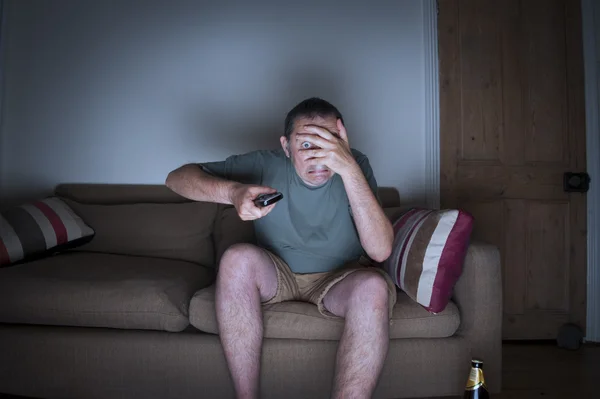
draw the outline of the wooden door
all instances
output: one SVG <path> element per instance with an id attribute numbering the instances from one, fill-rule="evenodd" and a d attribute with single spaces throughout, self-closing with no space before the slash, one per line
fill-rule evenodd
<path id="1" fill-rule="evenodd" d="M 577 323 L 585 332 L 586 268 L 586 194 L 563 191 L 563 173 L 568 172 L 585 172 L 585 122 L 580 0 L 439 0 L 438 32 L 440 65 L 441 181 L 441 202 L 443 207 L 459 207 L 471 212 L 476 219 L 474 237 L 498 245 L 502 254 L 504 319 L 503 333 L 504 339 L 538 339 L 555 338 L 560 326 L 568 322 Z"/>

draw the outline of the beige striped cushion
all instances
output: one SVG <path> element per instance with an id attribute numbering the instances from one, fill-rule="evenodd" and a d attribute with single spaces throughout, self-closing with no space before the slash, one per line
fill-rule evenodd
<path id="1" fill-rule="evenodd" d="M 405 292 L 411 298 L 433 313 L 439 313 L 446 307 L 451 297 L 454 286 L 460 275 L 468 246 L 473 224 L 473 217 L 465 211 L 451 209 L 445 210 L 434 210 L 414 208 L 402 213 L 393 220 L 394 234 L 394 248 L 391 256 L 384 262 L 383 266 L 397 286 Z"/>
<path id="2" fill-rule="evenodd" d="M 43 256 L 68 248 L 83 244 L 93 236 L 94 232 L 67 204 L 57 197 L 50 197 L 42 200 L 17 206 L 9 209 L 0 214 L 0 266 L 5 266 Z"/>

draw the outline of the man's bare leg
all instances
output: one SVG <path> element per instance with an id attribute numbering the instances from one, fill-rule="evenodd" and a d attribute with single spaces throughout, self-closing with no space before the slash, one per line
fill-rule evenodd
<path id="1" fill-rule="evenodd" d="M 229 248 L 222 257 L 216 283 L 216 314 L 220 338 L 238 399 L 258 398 L 259 392 L 260 359 L 263 334 L 263 327 L 261 303 L 274 297 L 277 291 L 277 276 L 274 264 L 271 259 L 264 251 L 257 247 L 249 244 L 236 244 Z"/>
<path id="2" fill-rule="evenodd" d="M 386 357 L 389 344 L 388 287 L 382 276 L 372 272 L 359 272 L 352 274 L 333 286 L 324 298 L 324 304 L 327 310 L 338 316 L 345 317 L 345 325 L 338 349 L 336 363 L 336 370 L 332 398 L 370 398 L 375 388 Z"/>

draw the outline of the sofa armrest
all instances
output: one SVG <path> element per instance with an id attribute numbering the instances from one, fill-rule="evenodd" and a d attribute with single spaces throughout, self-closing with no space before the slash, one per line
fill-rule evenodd
<path id="1" fill-rule="evenodd" d="M 464 338 L 469 342 L 472 357 L 484 361 L 484 373 L 489 390 L 493 393 L 500 392 L 501 386 L 502 352 L 502 329 L 503 305 L 501 263 L 499 250 L 495 246 L 479 242 L 472 242 L 469 247 L 464 264 L 462 274 L 455 286 L 453 299 L 460 311 L 460 326 L 456 334 Z"/>

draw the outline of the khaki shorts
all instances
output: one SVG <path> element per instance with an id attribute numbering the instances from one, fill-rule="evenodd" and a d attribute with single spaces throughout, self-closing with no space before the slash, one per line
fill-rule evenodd
<path id="1" fill-rule="evenodd" d="M 267 250 L 263 249 L 271 258 L 276 268 L 277 276 L 277 290 L 275 296 L 267 301 L 263 302 L 263 305 L 273 304 L 286 301 L 299 301 L 308 302 L 316 305 L 319 311 L 324 317 L 334 319 L 341 319 L 327 310 L 323 304 L 323 300 L 325 296 L 333 286 L 354 272 L 361 271 L 376 273 L 382 276 L 387 281 L 389 297 L 389 316 L 391 320 L 393 308 L 396 302 L 396 286 L 386 272 L 382 269 L 375 266 L 367 257 L 362 257 L 356 261 L 350 262 L 339 269 L 331 272 L 302 274 L 293 273 L 284 260 Z"/>

